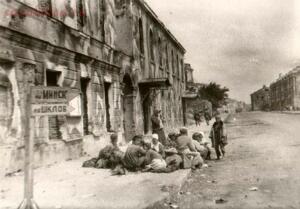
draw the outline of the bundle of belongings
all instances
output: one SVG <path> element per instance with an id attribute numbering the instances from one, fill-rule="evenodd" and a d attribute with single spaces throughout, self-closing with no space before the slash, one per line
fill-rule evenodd
<path id="1" fill-rule="evenodd" d="M 111 144 L 108 145 L 101 150 L 97 158 L 93 158 L 83 163 L 83 167 L 106 168 L 112 169 L 112 175 L 122 175 L 126 174 L 126 171 L 140 171 L 145 172 L 166 173 L 173 172 L 179 169 L 196 169 L 201 168 L 204 163 L 204 160 L 210 159 L 210 150 L 206 143 L 201 142 L 204 136 L 202 132 L 193 134 L 192 139 L 188 135 L 188 131 L 185 127 L 180 129 L 180 134 L 176 134 L 175 132 L 169 134 L 167 139 L 165 139 L 164 144 L 160 141 L 158 134 L 153 134 L 151 141 L 145 141 L 144 136 L 140 135 L 134 136 L 131 142 L 128 146 L 125 153 L 121 151 L 117 144 L 118 141 L 116 133 L 111 135 Z"/>

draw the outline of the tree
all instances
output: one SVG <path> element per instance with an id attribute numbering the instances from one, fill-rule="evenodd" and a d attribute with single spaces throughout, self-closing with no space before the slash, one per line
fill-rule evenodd
<path id="1" fill-rule="evenodd" d="M 215 110 L 225 104 L 228 97 L 228 93 L 229 89 L 225 87 L 221 87 L 220 85 L 215 83 L 216 82 L 212 82 L 210 83 L 205 85 L 199 89 L 198 94 L 201 97 L 199 98 L 205 99 L 211 102 L 212 104 L 213 109 Z"/>

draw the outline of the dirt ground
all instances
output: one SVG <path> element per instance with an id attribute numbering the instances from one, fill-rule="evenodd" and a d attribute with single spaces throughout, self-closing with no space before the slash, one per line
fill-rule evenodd
<path id="1" fill-rule="evenodd" d="M 300 115 L 273 113 L 265 113 L 256 112 L 239 114 L 233 117 L 232 123 L 227 124 L 229 139 L 229 143 L 226 157 L 220 161 L 208 161 L 209 167 L 195 172 L 191 176 L 187 181 L 179 193 L 171 192 L 171 197 L 149 208 L 154 209 L 174 208 L 187 209 L 231 208 L 237 209 L 278 208 L 300 208 L 300 165 L 299 161 L 300 145 Z"/>

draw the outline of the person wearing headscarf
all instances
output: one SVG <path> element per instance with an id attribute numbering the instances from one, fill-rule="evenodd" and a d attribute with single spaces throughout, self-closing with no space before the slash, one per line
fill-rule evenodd
<path id="1" fill-rule="evenodd" d="M 159 140 L 164 146 L 167 145 L 167 142 L 164 130 L 164 128 L 161 116 L 161 110 L 154 110 L 154 112 L 151 118 L 152 128 L 152 133 L 154 134 L 158 134 L 159 138 Z"/>
<path id="2" fill-rule="evenodd" d="M 159 142 L 159 138 L 157 134 L 153 134 L 152 137 L 152 146 L 151 148 L 158 153 L 164 158 L 165 157 L 164 146 Z"/>
<path id="3" fill-rule="evenodd" d="M 223 142 L 226 136 L 225 135 L 224 128 L 224 124 L 222 120 L 220 115 L 216 115 L 215 120 L 216 120 L 213 125 L 210 132 L 210 137 L 212 142 L 212 146 L 213 148 L 214 146 L 217 157 L 217 160 L 219 160 L 221 156 L 224 157 L 225 155 L 225 145 Z"/>

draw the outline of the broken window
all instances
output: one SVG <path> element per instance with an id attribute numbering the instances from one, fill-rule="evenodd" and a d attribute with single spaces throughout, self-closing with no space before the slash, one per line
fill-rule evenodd
<path id="1" fill-rule="evenodd" d="M 179 59 L 178 54 L 176 57 L 176 67 L 177 71 L 176 69 L 177 74 L 177 78 L 179 81 L 180 77 L 180 72 Z"/>
<path id="2" fill-rule="evenodd" d="M 166 43 L 165 49 L 166 63 L 166 69 L 169 74 L 169 57 L 168 50 L 168 46 Z"/>
<path id="3" fill-rule="evenodd" d="M 144 54 L 144 42 L 143 29 L 143 25 L 141 17 L 139 20 L 139 40 L 140 44 L 139 42 L 140 52 L 142 54 Z"/>
<path id="4" fill-rule="evenodd" d="M 162 49 L 162 46 L 161 48 L 162 43 L 161 38 L 159 38 L 158 43 L 158 47 L 159 61 L 159 65 L 162 66 L 162 51 L 161 53 Z"/>
<path id="5" fill-rule="evenodd" d="M 172 67 L 172 71 L 174 77 L 175 75 L 175 66 L 174 61 L 175 63 L 174 58 L 174 53 L 172 49 L 171 55 L 172 57 L 171 56 Z"/>
<path id="6" fill-rule="evenodd" d="M 150 48 L 149 46 L 150 50 L 150 57 L 151 61 L 154 61 L 154 38 L 152 30 L 150 30 L 149 40 L 150 38 L 149 42 L 150 40 Z"/>
<path id="7" fill-rule="evenodd" d="M 77 12 L 76 10 L 77 14 L 77 19 L 78 29 L 81 30 L 83 29 L 85 22 L 85 15 L 86 15 L 84 10 L 83 1 L 84 0 L 77 0 L 76 3 L 77 5 L 76 6 Z"/>
<path id="8" fill-rule="evenodd" d="M 61 116 L 50 116 L 48 117 L 49 125 L 49 139 L 61 139 L 62 137 L 60 130 L 60 125 L 63 123 L 60 117 L 63 117 Z M 59 72 L 46 70 L 46 85 L 49 86 L 58 86 L 58 80 L 61 73 Z"/>
<path id="9" fill-rule="evenodd" d="M 184 81 L 184 77 L 185 75 L 184 70 L 184 66 L 183 59 L 181 59 L 181 78 L 183 83 Z"/>

